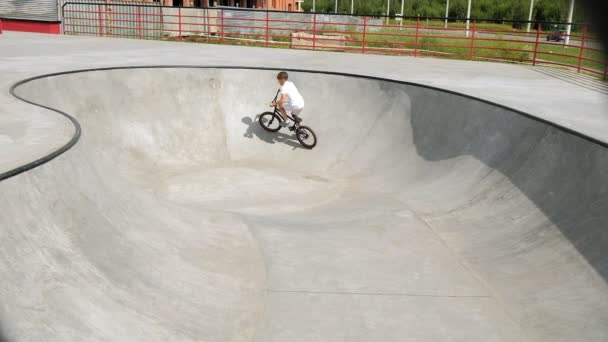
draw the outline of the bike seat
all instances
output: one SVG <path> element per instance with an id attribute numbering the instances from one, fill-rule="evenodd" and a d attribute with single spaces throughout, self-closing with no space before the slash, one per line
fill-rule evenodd
<path id="1" fill-rule="evenodd" d="M 302 119 L 295 115 L 293 115 L 293 118 L 296 123 L 300 123 L 302 120 Z"/>

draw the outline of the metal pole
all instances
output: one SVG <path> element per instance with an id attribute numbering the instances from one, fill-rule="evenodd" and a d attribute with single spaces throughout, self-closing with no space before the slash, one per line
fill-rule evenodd
<path id="1" fill-rule="evenodd" d="M 335 9 L 334 13 L 336 13 L 337 15 L 338 7 L 338 0 L 335 0 Z"/>
<path id="2" fill-rule="evenodd" d="M 313 6 L 312 4 L 313 8 L 312 6 L 312 12 L 316 12 L 316 0 L 313 0 Z"/>
<path id="3" fill-rule="evenodd" d="M 445 17 L 444 28 L 447 28 L 448 23 L 449 7 L 449 0 L 446 0 L 446 4 Z"/>
<path id="4" fill-rule="evenodd" d="M 316 46 L 316 32 L 317 16 L 315 12 L 313 15 L 313 28 L 312 47 L 313 51 L 315 50 Z"/>
<path id="5" fill-rule="evenodd" d="M 566 35 L 564 44 L 567 45 L 569 44 L 571 30 L 574 5 L 575 0 L 571 0 L 570 3 L 568 15 L 568 19 L 567 20 L 568 24 L 566 28 Z"/>
<path id="6" fill-rule="evenodd" d="M 269 45 L 269 39 L 270 35 L 269 28 L 269 13 L 270 13 L 267 9 L 266 11 L 266 23 L 265 21 L 266 26 L 266 30 L 265 45 L 267 48 Z"/>
<path id="7" fill-rule="evenodd" d="M 474 19 L 473 21 L 473 25 L 471 37 L 470 43 L 469 54 L 469 60 L 471 60 L 473 59 L 474 51 L 475 33 L 475 25 L 476 21 Z"/>
<path id="8" fill-rule="evenodd" d="M 534 4 L 534 0 L 530 0 L 530 6 L 528 18 L 527 28 L 527 32 L 530 32 L 531 26 L 531 21 L 533 12 Z"/>
<path id="9" fill-rule="evenodd" d="M 585 43 L 587 29 L 587 25 L 586 25 L 582 27 L 582 31 L 581 42 L 579 52 L 578 61 L 577 72 L 580 73 L 582 63 L 582 59 L 584 55 Z"/>
<path id="10" fill-rule="evenodd" d="M 389 16 L 388 18 L 390 11 L 390 0 L 388 0 L 387 3 L 387 8 L 386 17 L 387 15 L 386 21 L 387 26 L 389 23 Z"/>
<path id="11" fill-rule="evenodd" d="M 362 48 L 361 52 L 364 53 L 365 53 L 366 41 L 367 23 L 367 17 L 363 17 L 363 25 L 362 42 Z"/>
<path id="12" fill-rule="evenodd" d="M 418 56 L 417 55 L 418 47 L 419 28 L 419 24 L 420 22 L 419 17 L 417 17 L 416 22 L 416 29 L 415 38 L 414 53 L 414 57 Z"/>
<path id="13" fill-rule="evenodd" d="M 136 12 L 138 31 L 138 39 L 142 39 L 142 20 L 141 7 L 136 7 Z"/>
<path id="14" fill-rule="evenodd" d="M 542 24 L 538 23 L 537 28 L 535 44 L 534 49 L 532 62 L 533 66 L 536 65 L 536 61 L 538 50 L 541 27 L 541 25 Z"/>
<path id="15" fill-rule="evenodd" d="M 98 5 L 98 11 L 99 29 L 99 36 L 103 37 L 104 36 L 103 25 L 103 18 L 102 5 Z"/>
<path id="16" fill-rule="evenodd" d="M 354 13 L 354 0 L 351 0 L 351 8 L 350 12 L 352 16 Z"/>
<path id="17" fill-rule="evenodd" d="M 221 33 L 220 36 L 220 43 L 223 44 L 224 42 L 224 8 L 220 9 L 221 16 L 220 21 L 221 19 L 220 24 Z"/>
<path id="18" fill-rule="evenodd" d="M 400 27 L 404 26 L 403 25 L 404 8 L 404 4 L 405 0 L 401 0 L 401 11 L 400 15 L 401 13 Z"/>
<path id="19" fill-rule="evenodd" d="M 178 40 L 182 41 L 182 20 L 181 7 L 178 7 L 178 27 L 179 35 Z"/>
<path id="20" fill-rule="evenodd" d="M 468 0 L 466 20 L 466 29 L 465 34 L 467 38 L 469 35 L 470 20 L 471 4 L 471 0 Z"/>

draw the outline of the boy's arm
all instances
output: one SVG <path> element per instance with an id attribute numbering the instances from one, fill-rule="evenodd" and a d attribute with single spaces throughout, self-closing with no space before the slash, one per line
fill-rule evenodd
<path id="1" fill-rule="evenodd" d="M 287 102 L 287 98 L 286 94 L 281 93 L 281 97 L 280 98 L 279 103 L 283 103 Z"/>
<path id="2" fill-rule="evenodd" d="M 287 102 L 287 96 L 285 94 L 281 93 L 280 95 L 281 95 L 279 99 L 277 101 L 272 103 L 272 106 L 279 105 L 279 104 Z"/>

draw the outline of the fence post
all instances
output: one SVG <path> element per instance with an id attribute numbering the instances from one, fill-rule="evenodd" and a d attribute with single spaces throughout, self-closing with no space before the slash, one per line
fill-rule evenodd
<path id="1" fill-rule="evenodd" d="M 476 19 L 473 19 L 472 23 L 471 34 L 470 44 L 469 51 L 469 60 L 472 60 L 473 58 L 474 44 L 476 25 Z"/>
<path id="2" fill-rule="evenodd" d="M 268 47 L 269 45 L 269 33 L 270 35 L 269 28 L 269 12 L 267 9 L 266 14 L 266 32 L 265 43 L 265 47 Z"/>
<path id="3" fill-rule="evenodd" d="M 420 20 L 419 15 L 416 20 L 416 29 L 415 34 L 414 53 L 414 57 L 417 57 L 418 47 L 419 29 Z"/>
<path id="4" fill-rule="evenodd" d="M 366 40 L 367 22 L 367 16 L 363 17 L 363 27 L 362 42 L 362 48 L 361 52 L 364 53 L 365 53 L 366 44 Z"/>
<path id="5" fill-rule="evenodd" d="M 181 7 L 178 7 L 178 40 L 182 40 L 182 22 Z"/>
<path id="6" fill-rule="evenodd" d="M 533 60 L 532 61 L 534 67 L 536 64 L 537 54 L 538 50 L 539 42 L 541 27 L 541 23 L 538 23 L 537 28 L 537 30 L 535 44 L 533 56 Z"/>
<path id="7" fill-rule="evenodd" d="M 587 25 L 582 26 L 581 41 L 579 50 L 578 63 L 577 68 L 577 72 L 580 73 L 583 55 L 584 50 L 585 46 L 585 42 L 587 30 Z"/>
<path id="8" fill-rule="evenodd" d="M 312 46 L 313 52 L 316 48 L 316 31 L 317 15 L 315 12 L 313 15 L 313 30 L 312 34 L 313 34 L 312 42 Z"/>
<path id="9" fill-rule="evenodd" d="M 220 43 L 223 44 L 224 42 L 224 9 L 221 9 L 220 11 L 221 15 L 220 22 Z"/>
<path id="10" fill-rule="evenodd" d="M 98 23 L 99 29 L 99 36 L 103 37 L 104 36 L 103 31 L 103 15 L 102 6 L 100 5 L 98 5 L 98 19 L 99 25 Z"/>
<path id="11" fill-rule="evenodd" d="M 138 39 L 141 39 L 142 37 L 142 24 L 141 11 L 141 7 L 138 6 L 137 9 L 137 16 L 138 34 Z"/>
<path id="12" fill-rule="evenodd" d="M 154 28 L 158 27 L 157 24 L 159 24 L 160 28 L 161 29 L 155 29 L 152 33 L 156 36 L 153 38 L 158 38 L 162 37 L 164 28 L 164 24 L 166 20 L 165 17 L 166 13 L 163 8 L 162 5 L 159 9 L 157 17 L 155 17 L 154 13 L 156 12 L 152 11 L 152 15 L 153 21 L 152 21 Z"/>

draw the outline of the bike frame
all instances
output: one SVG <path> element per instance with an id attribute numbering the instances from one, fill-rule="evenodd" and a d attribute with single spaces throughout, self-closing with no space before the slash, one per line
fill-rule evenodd
<path id="1" fill-rule="evenodd" d="M 295 128 L 299 127 L 299 123 L 302 119 L 298 117 L 299 121 L 298 121 L 295 120 L 293 116 L 288 113 L 286 113 L 287 117 L 293 121 L 294 123 Z M 278 107 L 278 106 L 275 105 L 274 108 L 274 114 L 276 114 L 282 122 L 284 120 Z M 280 94 L 280 88 L 275 95 L 274 100 L 271 102 L 276 102 L 278 98 L 279 92 Z"/>

